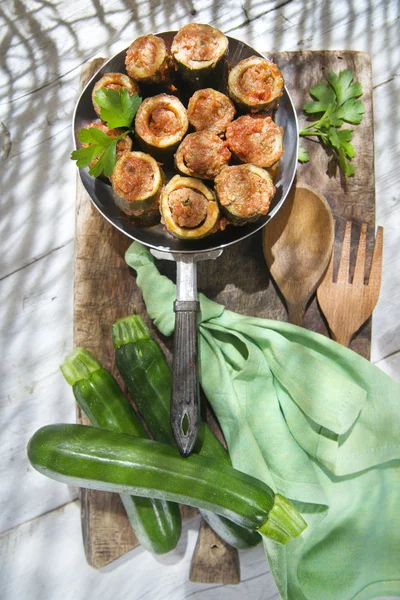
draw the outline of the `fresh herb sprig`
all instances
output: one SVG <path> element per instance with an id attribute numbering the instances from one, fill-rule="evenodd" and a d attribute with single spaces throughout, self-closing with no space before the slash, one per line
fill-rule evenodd
<path id="1" fill-rule="evenodd" d="M 323 113 L 318 120 L 305 127 L 299 134 L 303 137 L 318 137 L 325 146 L 336 156 L 340 168 L 346 176 L 354 175 L 355 170 L 354 165 L 347 159 L 353 159 L 356 153 L 352 141 L 353 128 L 341 128 L 344 123 L 358 124 L 362 121 L 365 110 L 363 102 L 358 99 L 362 94 L 362 87 L 360 82 L 353 82 L 354 74 L 349 70 L 344 70 L 337 74 L 330 72 L 327 77 L 328 83 L 322 82 L 312 87 L 309 93 L 314 100 L 305 103 L 303 107 L 304 112 L 310 115 Z M 308 162 L 309 156 L 305 148 L 300 148 L 299 155 L 299 162 Z"/>
<path id="2" fill-rule="evenodd" d="M 106 176 L 110 176 L 116 163 L 116 150 L 118 141 L 132 131 L 132 122 L 142 100 L 137 93 L 131 94 L 125 89 L 115 90 L 107 88 L 99 89 L 93 98 L 100 107 L 100 118 L 111 128 L 127 128 L 122 134 L 116 137 L 111 137 L 95 127 L 83 128 L 78 132 L 78 140 L 86 146 L 71 153 L 71 159 L 76 161 L 78 167 L 83 168 L 88 167 L 93 160 L 98 159 L 89 170 L 90 175 L 97 177 L 103 173 Z"/>

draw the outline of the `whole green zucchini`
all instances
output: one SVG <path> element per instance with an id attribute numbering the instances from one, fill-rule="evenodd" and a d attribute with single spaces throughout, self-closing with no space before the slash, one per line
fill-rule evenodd
<path id="1" fill-rule="evenodd" d="M 115 355 L 117 367 L 136 405 L 152 435 L 158 441 L 175 445 L 175 441 L 170 422 L 170 401 L 172 382 L 172 374 L 165 357 L 158 343 L 152 338 L 149 330 L 140 315 L 132 315 L 115 322 L 112 327 L 112 337 L 114 346 L 116 350 Z M 202 516 L 222 539 L 234 547 L 242 549 L 257 545 L 262 540 L 256 532 L 247 530 L 216 515 L 202 511 Z M 201 455 L 230 466 L 231 464 L 228 453 L 203 421 L 200 426 L 199 434 L 194 451 Z"/>
<path id="2" fill-rule="evenodd" d="M 256 530 L 262 535 L 283 544 L 300 535 L 307 525 L 295 508 L 286 498 L 273 492 L 266 484 L 248 475 L 210 459 L 194 454 L 184 458 L 180 456 L 179 451 L 171 446 L 150 440 L 82 425 L 61 424 L 46 426 L 37 431 L 28 443 L 28 458 L 35 469 L 48 477 L 71 485 L 106 491 L 167 500 L 184 504 L 219 514 L 245 528 Z"/>
<path id="3" fill-rule="evenodd" d="M 144 438 L 148 436 L 140 420 L 129 403 L 115 379 L 90 352 L 83 348 L 76 348 L 67 358 L 61 368 L 63 374 L 68 383 L 72 385 L 75 398 L 79 406 L 89 419 L 92 425 L 100 428 Z M 179 540 L 181 532 L 181 520 L 179 506 L 161 499 L 137 498 L 128 494 L 121 494 L 121 498 L 131 525 L 141 545 L 147 550 L 155 554 L 167 553 L 175 547 Z"/>

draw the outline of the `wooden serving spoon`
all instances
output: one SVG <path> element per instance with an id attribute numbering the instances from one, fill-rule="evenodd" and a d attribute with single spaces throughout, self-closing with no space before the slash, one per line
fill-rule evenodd
<path id="1" fill-rule="evenodd" d="M 334 222 L 331 210 L 325 198 L 317 191 L 305 184 L 293 185 L 285 202 L 274 218 L 265 227 L 263 233 L 263 247 L 265 259 L 272 276 L 285 299 L 288 311 L 289 322 L 298 325 L 302 325 L 306 307 L 312 295 L 315 291 L 328 265 L 332 251 L 334 239 Z"/>

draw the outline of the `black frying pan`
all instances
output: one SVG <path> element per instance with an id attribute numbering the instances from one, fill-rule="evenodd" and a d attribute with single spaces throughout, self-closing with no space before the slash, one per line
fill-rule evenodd
<path id="1" fill-rule="evenodd" d="M 284 154 L 280 161 L 275 183 L 276 191 L 269 213 L 255 222 L 238 227 L 229 226 L 224 230 L 203 239 L 190 241 L 178 239 L 169 234 L 161 224 L 148 228 L 139 227 L 129 220 L 114 204 L 111 185 L 89 175 L 87 170 L 79 169 L 82 182 L 95 206 L 108 221 L 129 237 L 149 247 L 154 256 L 161 259 L 174 260 L 177 264 L 177 297 L 174 307 L 176 314 L 173 369 L 173 385 L 171 401 L 171 423 L 178 446 L 183 455 L 189 455 L 197 438 L 199 419 L 196 316 L 198 310 L 197 293 L 197 261 L 217 258 L 226 246 L 237 242 L 253 234 L 265 225 L 276 213 L 284 202 L 291 187 L 296 171 L 298 151 L 298 127 L 296 113 L 290 96 L 285 87 L 276 115 L 276 122 L 284 128 Z M 125 49 L 105 63 L 84 88 L 75 108 L 73 123 L 76 147 L 78 131 L 96 118 L 91 99 L 92 90 L 96 82 L 107 72 L 125 72 Z M 229 37 L 228 65 L 234 66 L 240 61 L 254 55 L 263 56 L 245 43 Z M 163 38 L 169 49 L 176 30 L 157 34 Z"/>

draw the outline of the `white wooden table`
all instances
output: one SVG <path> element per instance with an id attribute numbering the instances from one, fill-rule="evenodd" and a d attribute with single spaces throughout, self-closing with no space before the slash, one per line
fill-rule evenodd
<path id="1" fill-rule="evenodd" d="M 68 158 L 72 147 L 71 117 L 78 94 L 80 66 L 95 55 L 109 56 L 126 47 L 139 34 L 178 28 L 189 21 L 207 22 L 261 50 L 332 49 L 364 50 L 372 56 L 374 83 L 377 224 L 385 226 L 385 238 L 382 293 L 373 318 L 372 361 L 399 381 L 400 377 L 400 276 L 399 239 L 400 217 L 399 192 L 400 135 L 399 88 L 400 62 L 400 34 L 399 6 L 396 0 L 367 1 L 251 0 L 143 0 L 129 2 L 122 0 L 79 0 L 44 2 L 40 0 L 7 0 L 1 4 L 0 50 L 2 67 L 0 109 L 1 161 L 1 349 L 1 393 L 0 552 L 0 599 L 81 600 L 88 598 L 146 600 L 177 600 L 192 597 L 208 599 L 278 599 L 278 594 L 261 547 L 241 554 L 242 584 L 223 588 L 190 583 L 187 576 L 197 534 L 198 518 L 186 526 L 177 550 L 163 558 L 156 558 L 138 548 L 100 573 L 87 566 L 83 552 L 76 490 L 42 477 L 28 465 L 25 448 L 30 435 L 43 424 L 74 421 L 75 408 L 69 388 L 57 368 L 72 348 L 72 320 L 75 166 Z"/>

